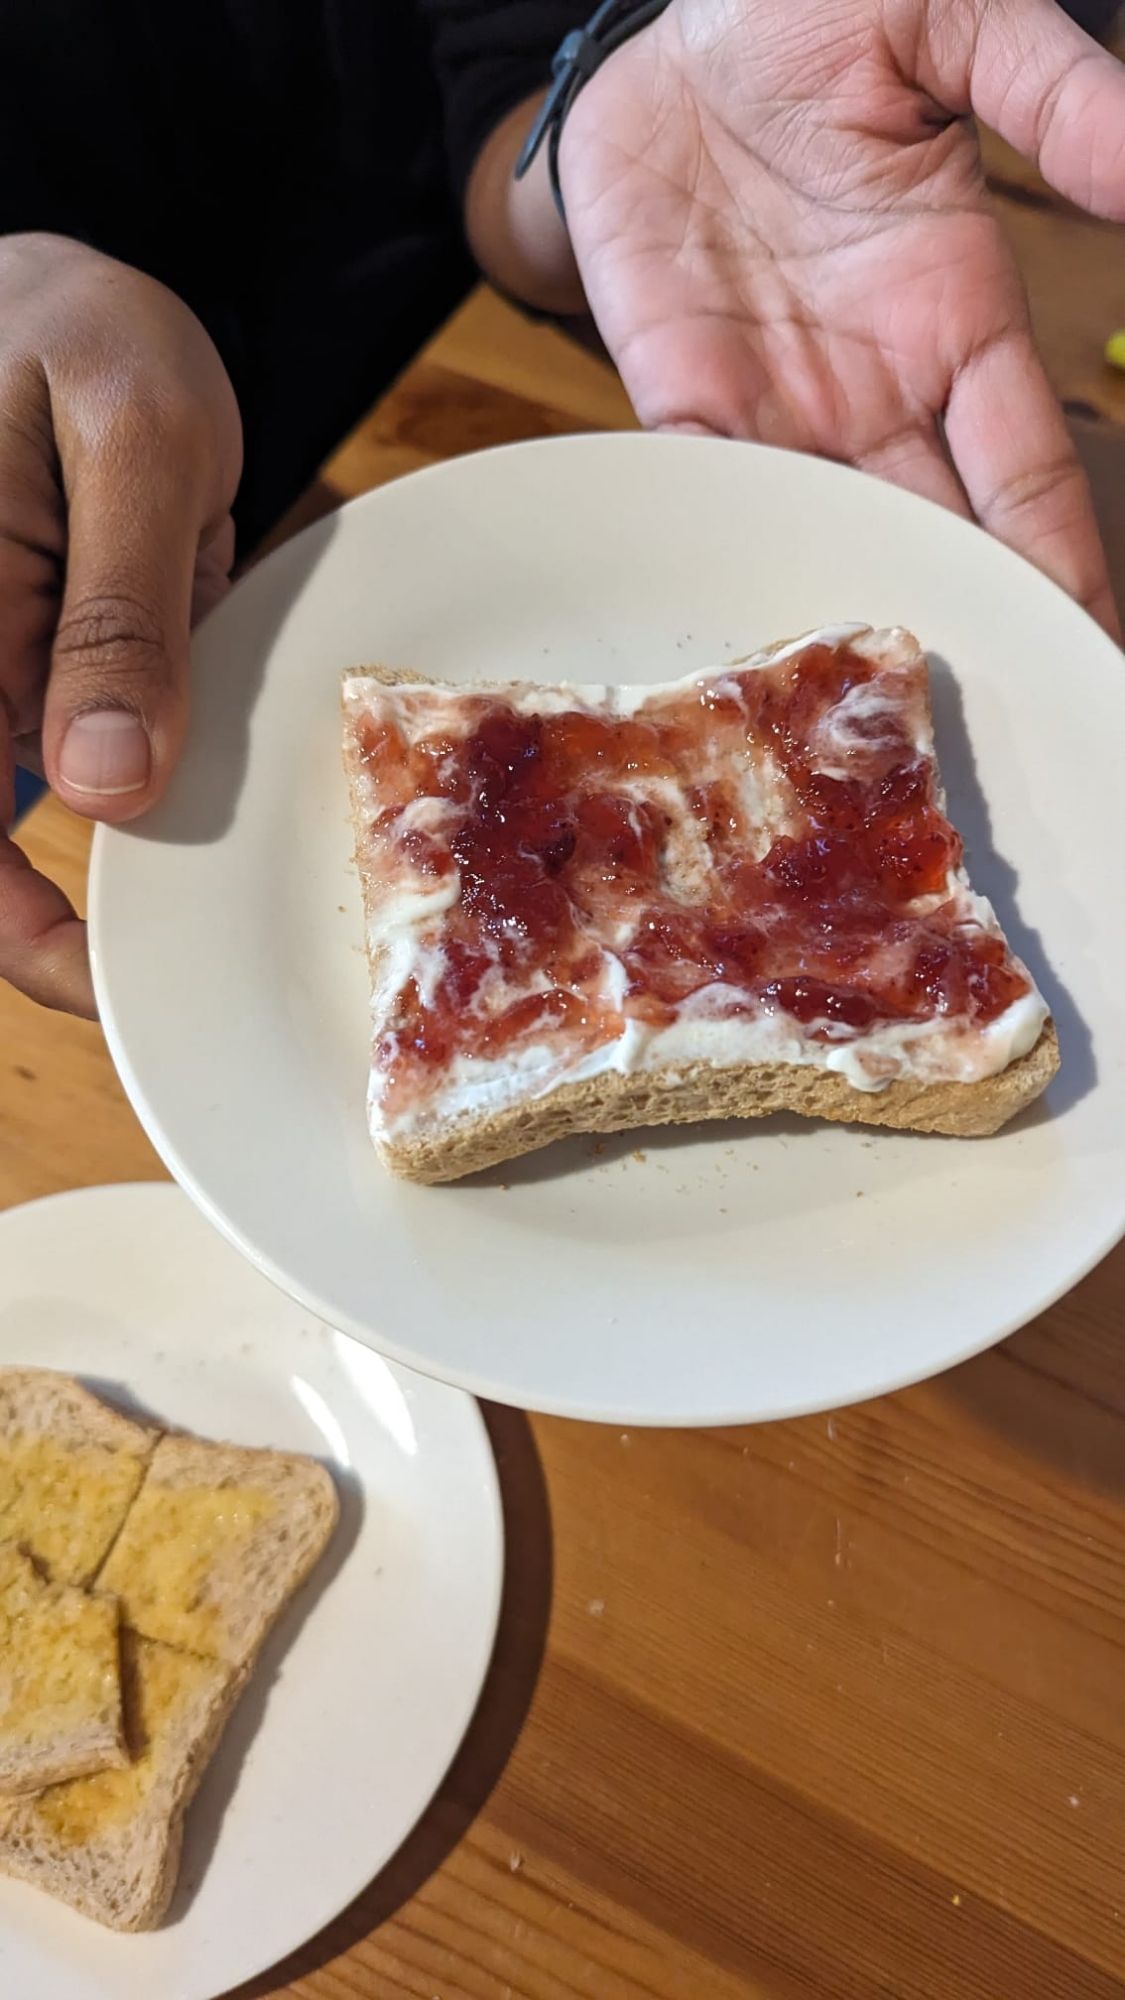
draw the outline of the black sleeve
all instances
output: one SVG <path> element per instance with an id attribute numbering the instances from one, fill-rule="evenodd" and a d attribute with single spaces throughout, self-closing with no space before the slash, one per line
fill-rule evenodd
<path id="1" fill-rule="evenodd" d="M 443 102 L 448 153 L 456 191 L 462 197 L 475 160 L 493 128 L 512 108 L 549 82 L 551 58 L 565 35 L 586 22 L 597 0 L 419 0 L 429 28 L 435 68 Z"/>

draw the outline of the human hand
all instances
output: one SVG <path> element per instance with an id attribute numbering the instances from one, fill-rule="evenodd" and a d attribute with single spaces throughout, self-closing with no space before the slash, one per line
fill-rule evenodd
<path id="1" fill-rule="evenodd" d="M 242 463 L 240 422 L 232 387 L 207 333 L 183 303 L 151 278 L 69 240 L 39 235 L 0 238 L 0 830 L 12 822 L 15 762 L 39 767 L 63 802 L 86 816 L 117 823 L 137 816 L 160 796 L 186 730 L 189 625 L 224 589 L 235 546 L 230 510 Z M 94 1016 L 84 928 L 59 888 L 31 868 L 21 851 L 0 831 L 0 974 L 39 1002 Z"/>
<path id="2" fill-rule="evenodd" d="M 1125 65 L 1102 51 L 1049 0 L 674 0 L 664 16 L 611 57 L 579 95 L 564 127 L 560 170 L 572 245 L 590 307 L 643 423 L 762 440 L 849 461 L 975 517 L 1063 585 L 1112 631 L 1118 628 L 1087 486 L 1035 347 L 1015 261 L 987 202 L 972 113 L 994 127 L 1069 198 L 1099 215 L 1125 221 Z"/>

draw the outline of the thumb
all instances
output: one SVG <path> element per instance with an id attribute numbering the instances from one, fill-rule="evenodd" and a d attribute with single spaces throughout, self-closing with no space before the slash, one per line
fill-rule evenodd
<path id="1" fill-rule="evenodd" d="M 68 503 L 68 542 L 63 597 L 52 648 L 43 719 L 43 758 L 47 778 L 66 803 L 87 816 L 116 821 L 132 818 L 153 803 L 164 787 L 182 743 L 187 721 L 189 631 L 194 570 L 200 537 L 203 479 L 192 477 L 186 458 L 153 420 L 139 432 L 134 419 L 125 439 L 102 437 L 62 468 Z"/>
<path id="2" fill-rule="evenodd" d="M 970 93 L 973 111 L 1038 168 L 1052 187 L 1090 212 L 1125 222 L 1125 64 L 1103 49 L 1051 0 L 975 0 L 978 23 L 972 58 Z"/>

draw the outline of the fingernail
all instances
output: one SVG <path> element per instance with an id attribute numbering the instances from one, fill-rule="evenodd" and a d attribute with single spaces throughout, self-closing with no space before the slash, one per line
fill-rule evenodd
<path id="1" fill-rule="evenodd" d="M 80 715 L 73 719 L 65 733 L 60 754 L 60 776 L 67 787 L 77 792 L 109 796 L 141 790 L 149 780 L 151 766 L 151 749 L 146 731 L 134 716 L 122 710 L 103 710 Z"/>

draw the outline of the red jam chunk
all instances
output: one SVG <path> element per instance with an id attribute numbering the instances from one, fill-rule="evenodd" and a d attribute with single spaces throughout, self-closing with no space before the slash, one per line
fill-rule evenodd
<path id="1" fill-rule="evenodd" d="M 628 719 L 570 711 L 525 717 L 500 699 L 469 698 L 467 734 L 437 733 L 411 745 L 394 724 L 367 718 L 360 744 L 381 805 L 372 833 L 422 877 L 459 872 L 459 898 L 441 919 L 443 973 L 428 1006 L 408 987 L 382 1054 L 395 1083 L 425 1076 L 458 1053 L 494 1057 L 550 1031 L 582 1049 L 614 1038 L 629 1015 L 659 1027 L 702 987 L 721 987 L 720 1012 L 785 1014 L 823 1040 L 862 1034 L 883 1022 L 951 1017 L 982 1027 L 1029 989 L 1001 939 L 982 930 L 946 895 L 948 875 L 961 861 L 961 841 L 936 804 L 933 763 L 917 753 L 909 721 L 924 693 L 909 671 L 883 669 L 846 647 L 814 644 L 772 666 L 729 672 L 647 703 Z M 764 824 L 749 824 L 741 777 L 748 768 L 771 777 Z M 605 951 L 624 965 L 626 990 L 619 1007 L 605 999 Z M 444 803 L 424 825 L 399 819 L 420 798 Z M 682 843 L 691 834 L 695 861 L 685 873 Z M 873 681 L 872 699 L 847 699 Z"/>

